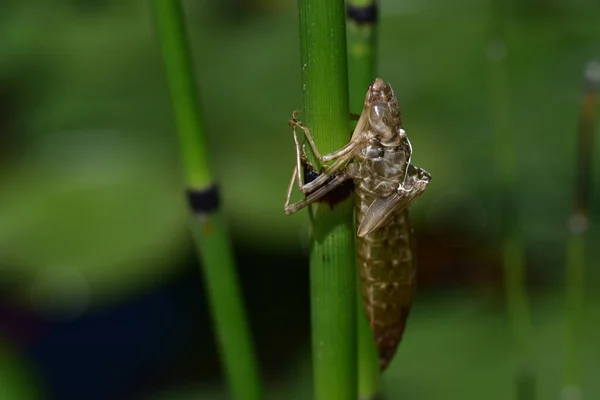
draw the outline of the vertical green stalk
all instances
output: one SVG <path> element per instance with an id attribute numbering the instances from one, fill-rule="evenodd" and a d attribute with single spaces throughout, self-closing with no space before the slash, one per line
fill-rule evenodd
<path id="1" fill-rule="evenodd" d="M 361 296 L 357 296 L 358 316 L 357 314 L 358 324 L 358 398 L 361 400 L 374 400 L 378 398 L 380 391 L 380 373 L 377 350 L 375 344 L 374 337 L 366 316 Z M 357 286 L 359 292 L 360 294 L 360 286 Z"/>
<path id="2" fill-rule="evenodd" d="M 585 87 L 580 112 L 577 147 L 573 207 L 569 223 L 569 236 L 566 247 L 566 313 L 567 321 L 565 337 L 565 363 L 562 398 L 566 400 L 581 399 L 581 374 L 580 370 L 582 317 L 584 297 L 584 272 L 587 234 L 589 222 L 588 214 L 591 185 L 592 162 L 597 106 L 597 88 L 600 81 L 600 64 L 596 62 L 590 62 L 586 68 L 585 77 Z"/>
<path id="3" fill-rule="evenodd" d="M 203 267 L 209 303 L 222 358 L 232 398 L 238 400 L 258 400 L 262 398 L 262 390 L 254 351 L 237 278 L 231 245 L 226 230 L 225 222 L 218 205 L 218 192 L 211 172 L 204 130 L 191 63 L 190 50 L 187 41 L 184 18 L 179 0 L 153 0 L 158 33 L 178 131 L 182 165 L 186 181 L 188 198 L 193 217 L 190 222 L 197 252 Z"/>
<path id="4" fill-rule="evenodd" d="M 571 227 L 571 232 L 566 244 L 566 270 L 565 283 L 566 305 L 566 324 L 564 348 L 565 360 L 563 375 L 563 386 L 561 396 L 562 400 L 578 400 L 582 398 L 581 393 L 581 333 L 584 286 L 585 245 L 586 237 L 585 231 L 578 231 L 581 229 Z M 572 215 L 571 219 L 580 217 Z M 577 224 L 583 222 L 583 220 L 575 223 Z"/>
<path id="5" fill-rule="evenodd" d="M 312 342 L 313 353 L 314 400 L 348 400 L 357 398 L 356 365 L 356 272 L 352 199 L 348 198 L 332 207 L 325 203 L 318 203 L 311 208 L 311 238 L 310 261 Z M 299 0 L 299 17 L 304 113 L 303 118 L 322 154 L 334 151 L 346 144 L 349 137 L 347 66 L 344 0 Z M 319 165 L 313 155 L 310 161 L 314 165 Z"/>
<path id="6" fill-rule="evenodd" d="M 378 3 L 376 0 L 347 0 L 347 17 L 348 47 L 348 68 L 350 87 L 350 111 L 356 114 L 360 114 L 363 108 L 363 104 L 367 89 L 376 77 L 377 55 L 377 24 L 379 16 Z"/>
<path id="7" fill-rule="evenodd" d="M 507 50 L 503 36 L 503 13 L 499 6 L 501 2 L 492 0 L 492 33 L 488 51 L 493 117 L 493 125 L 495 136 L 496 166 L 499 188 L 504 197 L 499 221 L 502 226 L 501 232 L 506 293 L 507 308 L 515 343 L 515 349 L 519 361 L 515 374 L 516 398 L 520 400 L 530 400 L 535 398 L 535 373 L 532 366 L 531 343 L 532 327 L 526 281 L 524 246 L 516 204 L 516 167 L 513 131 L 511 124 L 511 108 L 507 62 Z"/>
<path id="8" fill-rule="evenodd" d="M 369 86 L 376 77 L 378 3 L 374 0 L 347 0 L 348 66 L 350 89 L 350 111 L 355 114 L 361 114 L 365 95 Z M 371 329 L 368 323 L 362 301 L 362 296 L 358 295 L 358 305 L 358 395 L 360 400 L 375 400 L 380 392 L 380 379 L 378 355 Z"/>

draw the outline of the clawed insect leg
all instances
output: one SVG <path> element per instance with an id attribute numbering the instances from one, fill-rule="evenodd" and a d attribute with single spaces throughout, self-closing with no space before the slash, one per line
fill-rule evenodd
<path id="1" fill-rule="evenodd" d="M 306 138 L 310 145 L 312 150 L 315 155 L 319 160 L 319 161 L 323 162 L 322 157 L 319 152 L 315 142 L 308 128 L 304 126 L 301 122 L 296 119 L 296 114 L 300 113 L 300 111 L 296 110 L 292 113 L 293 118 L 287 122 L 293 127 L 294 138 L 297 144 L 297 148 L 299 146 L 298 141 L 296 128 L 302 129 Z"/>
<path id="2" fill-rule="evenodd" d="M 338 175 L 333 179 L 320 187 L 318 189 L 311 193 L 304 199 L 292 204 L 289 204 L 293 187 L 296 179 L 296 173 L 294 173 L 288 187 L 288 191 L 284 208 L 286 214 L 291 214 L 298 211 L 312 203 L 313 203 L 319 200 L 336 188 L 340 186 L 349 177 L 345 174 Z"/>
<path id="3" fill-rule="evenodd" d="M 321 163 L 324 163 L 342 157 L 351 152 L 361 143 L 368 139 L 368 135 L 360 135 L 338 150 L 323 156 L 320 153 L 309 129 L 303 125 L 300 121 L 296 119 L 296 115 L 302 111 L 296 110 L 292 114 L 293 118 L 287 122 L 293 127 L 293 133 L 295 137 L 295 142 L 299 143 L 296 128 L 302 129 L 308 142 L 315 155 Z M 354 114 L 349 114 L 352 116 L 357 116 Z M 297 147 L 301 145 L 297 144 Z"/>
<path id="4" fill-rule="evenodd" d="M 303 184 L 302 167 L 302 154 L 303 150 L 301 145 L 298 139 L 295 126 L 293 126 L 293 136 L 295 144 L 296 152 L 296 160 L 295 175 L 297 178 L 299 188 L 302 190 L 304 183 Z"/>
<path id="5" fill-rule="evenodd" d="M 418 167 L 414 167 L 411 163 L 412 159 L 412 145 L 407 136 L 406 138 L 406 142 L 409 148 L 407 161 L 406 162 L 406 167 L 404 173 L 404 178 L 402 184 L 403 185 L 405 185 L 408 177 L 409 177 L 409 170 L 411 167 L 414 169 Z"/>
<path id="6" fill-rule="evenodd" d="M 296 119 L 296 115 L 301 111 L 294 111 L 291 116 L 294 117 L 287 122 L 293 127 L 293 133 L 296 150 L 296 174 L 299 184 L 300 190 L 306 194 L 310 193 L 326 182 L 330 177 L 334 175 L 346 165 L 354 156 L 354 152 L 358 146 L 369 140 L 371 135 L 357 126 L 360 131 L 357 135 L 352 138 L 350 142 L 338 150 L 334 152 L 321 156 L 314 141 L 309 129 Z M 334 161 L 334 163 L 323 170 L 321 175 L 311 182 L 304 184 L 302 177 L 302 145 L 298 137 L 297 128 L 302 129 L 309 144 L 315 155 L 322 164 L 329 161 Z"/>
<path id="7" fill-rule="evenodd" d="M 369 136 L 366 134 L 362 134 L 352 139 L 351 138 L 350 142 L 343 147 L 336 151 L 328 154 L 322 157 L 322 162 L 330 161 L 335 159 L 339 159 L 343 157 L 347 157 L 349 154 L 351 159 L 353 156 L 353 151 L 361 144 L 368 140 Z"/>
<path id="8" fill-rule="evenodd" d="M 352 159 L 353 155 L 351 152 L 338 159 L 330 166 L 326 167 L 324 171 L 315 179 L 307 184 L 303 185 L 301 190 L 305 193 L 309 193 L 313 191 L 326 183 L 331 176 L 335 175 Z"/>
<path id="9" fill-rule="evenodd" d="M 292 177 L 288 186 L 284 208 L 285 211 L 288 215 L 296 211 L 288 211 L 294 209 L 295 204 L 289 205 L 291 198 L 291 197 L 293 190 L 294 184 L 297 180 L 297 169 L 295 165 L 292 175 Z M 301 189 L 301 187 L 300 180 L 299 182 L 298 180 L 298 184 Z"/>
<path id="10" fill-rule="evenodd" d="M 352 152 L 360 142 L 358 141 L 353 141 L 336 152 L 321 156 L 311 135 L 309 129 L 302 125 L 302 123 L 294 118 L 288 122 L 293 127 L 293 134 L 296 150 L 296 176 L 298 180 L 300 190 L 306 194 L 311 192 L 323 184 L 349 161 L 353 156 Z M 337 159 L 331 166 L 327 167 L 319 177 L 313 181 L 305 185 L 302 176 L 302 145 L 298 137 L 297 128 L 302 129 L 315 155 L 321 163 L 332 160 Z M 292 113 L 295 117 L 296 112 Z"/>

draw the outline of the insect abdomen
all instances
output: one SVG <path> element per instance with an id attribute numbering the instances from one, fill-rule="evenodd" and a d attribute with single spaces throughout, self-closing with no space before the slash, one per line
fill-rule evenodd
<path id="1" fill-rule="evenodd" d="M 384 225 L 363 237 L 357 237 L 357 261 L 360 274 L 363 302 L 379 354 L 380 370 L 385 370 L 393 357 L 401 340 L 412 304 L 415 279 L 415 268 L 412 238 L 408 210 L 404 210 L 396 215 Z M 362 220 L 365 211 L 374 199 L 363 191 L 356 189 L 355 213 L 358 226 Z"/>

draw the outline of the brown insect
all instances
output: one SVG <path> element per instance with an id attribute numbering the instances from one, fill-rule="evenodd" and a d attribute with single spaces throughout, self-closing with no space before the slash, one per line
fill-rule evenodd
<path id="1" fill-rule="evenodd" d="M 425 190 L 431 178 L 428 172 L 411 164 L 412 146 L 402 126 L 398 101 L 392 87 L 378 78 L 369 87 L 362 111 L 349 143 L 335 152 L 321 156 L 310 133 L 309 129 L 296 119 L 296 112 L 289 122 L 293 127 L 297 156 L 296 165 L 290 182 L 284 207 L 286 214 L 291 214 L 310 204 L 319 201 L 350 178 L 354 181 L 355 203 L 355 219 L 357 226 L 357 261 L 361 279 L 363 303 L 378 348 L 381 371 L 385 370 L 395 353 L 402 336 L 412 304 L 415 286 L 416 265 L 414 243 L 409 217 L 408 208 Z M 329 162 L 311 182 L 303 183 L 302 166 L 306 162 L 303 146 L 298 139 L 297 128 L 302 130 L 315 155 L 323 165 Z M 303 200 L 290 204 L 291 196 L 295 182 L 306 196 Z"/>

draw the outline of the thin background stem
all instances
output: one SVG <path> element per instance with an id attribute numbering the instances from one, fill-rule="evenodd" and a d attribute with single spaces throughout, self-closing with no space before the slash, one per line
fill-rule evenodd
<path id="1" fill-rule="evenodd" d="M 376 77 L 378 36 L 377 25 L 379 17 L 379 10 L 378 1 L 374 0 L 347 0 L 347 17 L 348 47 L 348 66 L 350 89 L 350 111 L 356 114 L 360 114 L 362 110 L 367 89 Z"/>
<path id="2" fill-rule="evenodd" d="M 179 0 L 153 0 L 158 33 L 178 131 L 181 158 L 192 214 L 190 224 L 197 252 L 202 265 L 211 313 L 232 398 L 238 400 L 261 400 L 262 390 L 255 356 L 234 263 L 232 250 L 224 220 L 218 206 L 218 192 L 211 173 L 204 128 L 197 95 L 183 13 Z"/>
<path id="3" fill-rule="evenodd" d="M 361 114 L 363 106 L 365 94 L 369 86 L 376 77 L 377 51 L 377 25 L 379 13 L 377 1 L 373 0 L 347 0 L 348 65 L 350 88 L 350 111 L 355 114 Z M 379 360 L 372 332 L 367 320 L 361 296 L 360 285 L 357 285 L 358 291 L 358 382 L 358 394 L 360 400 L 372 400 L 377 398 L 380 388 Z"/>
<path id="4" fill-rule="evenodd" d="M 597 89 L 600 82 L 600 64 L 596 62 L 589 62 L 585 72 L 585 84 L 579 119 L 573 205 L 571 216 L 569 222 L 569 236 L 566 247 L 566 275 L 565 284 L 566 306 L 565 363 L 562 399 L 567 400 L 576 400 L 581 399 L 581 354 L 582 318 L 584 302 L 584 268 L 586 260 L 586 242 L 589 223 L 589 203 L 591 184 L 592 164 L 597 107 Z"/>
<path id="5" fill-rule="evenodd" d="M 357 398 L 356 325 L 356 271 L 352 199 L 348 198 L 332 207 L 325 203 L 319 203 L 311 207 L 311 239 L 310 262 L 312 343 L 313 354 L 314 400 L 348 400 Z M 345 10 L 344 0 L 299 0 L 299 16 L 304 113 L 304 122 L 310 130 L 322 154 L 331 152 L 345 145 L 349 138 L 348 97 Z M 314 165 L 320 165 L 314 157 L 309 161 Z"/>
<path id="6" fill-rule="evenodd" d="M 498 0 L 491 0 L 492 26 L 491 40 L 488 46 L 488 54 L 495 140 L 496 171 L 503 200 L 499 221 L 502 227 L 501 234 L 507 307 L 508 314 L 514 339 L 518 362 L 514 378 L 517 400 L 533 400 L 535 396 L 535 374 L 532 363 L 531 346 L 532 327 L 528 294 L 526 284 L 525 253 L 515 196 L 516 176 L 515 143 L 513 133 L 509 85 L 507 48 L 504 35 L 504 3 Z"/>

